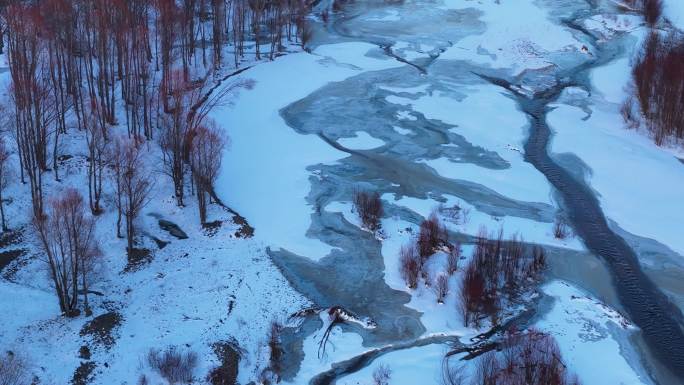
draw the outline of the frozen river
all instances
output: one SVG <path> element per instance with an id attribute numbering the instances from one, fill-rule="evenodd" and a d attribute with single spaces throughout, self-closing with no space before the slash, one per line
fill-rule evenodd
<path id="1" fill-rule="evenodd" d="M 450 235 L 468 245 L 480 226 L 522 234 L 527 241 L 547 246 L 551 257 L 549 277 L 568 281 L 620 311 L 641 331 L 634 333 L 611 331 L 619 363 L 635 374 L 624 382 L 668 383 L 684 376 L 684 339 L 681 308 L 682 289 L 671 281 L 683 271 L 677 247 L 651 239 L 650 234 L 629 234 L 604 206 L 609 196 L 591 187 L 592 162 L 571 151 L 556 154 L 550 148 L 556 130 L 548 115 L 562 103 L 592 116 L 594 92 L 600 94 L 591 78 L 594 70 L 628 57 L 640 35 L 634 15 L 620 15 L 611 2 L 555 1 L 450 1 L 350 2 L 326 21 L 315 20 L 311 53 L 292 54 L 245 73 L 258 82 L 220 121 L 230 128 L 234 143 L 219 184 L 225 186 L 227 201 L 250 220 L 260 238 L 269 246 L 268 253 L 292 286 L 319 308 L 338 306 L 374 321 L 374 329 L 345 324 L 336 334 L 340 348 L 323 362 L 310 357 L 313 341 L 318 338 L 325 321 L 313 316 L 287 332 L 285 381 L 330 383 L 362 370 L 377 358 L 395 351 L 436 346 L 443 350 L 468 343 L 457 337 L 469 334 L 458 321 L 455 306 L 434 309 L 405 289 L 397 274 L 397 249 L 433 209 L 456 204 L 471 211 L 469 222 L 449 225 Z M 384 237 L 379 238 L 360 228 L 349 207 L 354 191 L 360 189 L 380 192 L 385 204 Z M 545 318 L 553 301 L 549 294 L 535 316 L 528 313 L 512 321 L 522 328 Z M 566 241 L 555 240 L 551 229 L 556 218 L 565 218 L 577 237 Z M 590 367 L 570 365 L 585 383 L 601 383 L 582 376 Z M 256 161 L 248 165 L 236 161 L 248 155 Z M 605 384 L 617 379 L 596 377 Z M 330 5 L 320 2 L 318 12 Z"/>

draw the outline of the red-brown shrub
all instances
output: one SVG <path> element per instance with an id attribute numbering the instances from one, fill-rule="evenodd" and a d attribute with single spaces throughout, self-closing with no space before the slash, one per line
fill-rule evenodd
<path id="1" fill-rule="evenodd" d="M 444 303 L 444 300 L 448 293 L 449 289 L 449 277 L 445 274 L 441 273 L 436 276 L 433 288 L 437 297 L 437 303 Z"/>
<path id="2" fill-rule="evenodd" d="M 376 192 L 371 193 L 363 191 L 356 191 L 354 194 L 354 207 L 358 214 L 363 224 L 368 230 L 373 231 L 379 230 L 381 226 L 380 220 L 384 212 L 382 201 L 379 194 Z"/>
<path id="3" fill-rule="evenodd" d="M 513 384 L 540 385 L 569 385 L 580 384 L 575 375 L 571 376 L 567 371 L 562 359 L 562 355 L 556 342 L 551 335 L 537 330 L 530 330 L 523 333 L 508 332 L 501 345 L 500 352 L 494 351 L 487 352 L 478 359 L 477 369 L 473 383 L 482 384 L 506 385 Z"/>
<path id="4" fill-rule="evenodd" d="M 418 279 L 422 265 L 415 246 L 412 244 L 401 246 L 400 255 L 400 273 L 409 288 L 414 289 L 417 287 Z"/>
<path id="5" fill-rule="evenodd" d="M 655 142 L 659 145 L 663 144 L 667 138 L 673 138 L 680 139 L 684 138 L 684 76 L 680 76 L 684 71 L 684 39 L 680 33 L 673 33 L 662 39 L 657 32 L 652 32 L 646 42 L 642 52 L 635 64 L 632 71 L 636 94 L 647 128 L 652 134 Z"/>
<path id="6" fill-rule="evenodd" d="M 528 276 L 535 277 L 542 271 L 546 268 L 546 258 L 544 250 L 542 247 L 536 246 L 533 250 L 533 260 L 528 269 Z"/>
<path id="7" fill-rule="evenodd" d="M 542 248 L 533 248 L 532 253 L 519 236 L 515 235 L 506 240 L 503 239 L 503 232 L 499 231 L 498 235 L 488 234 L 486 228 L 481 228 L 476 241 L 473 257 L 465 269 L 465 275 L 462 283 L 459 306 L 466 324 L 473 323 L 477 324 L 483 315 L 489 317 L 494 325 L 499 322 L 501 307 L 507 302 L 515 299 L 531 285 L 545 266 L 545 257 Z"/>
<path id="8" fill-rule="evenodd" d="M 198 358 L 196 353 L 191 351 L 183 352 L 173 345 L 162 352 L 154 349 L 150 350 L 147 357 L 148 364 L 170 383 L 190 383 L 193 379 L 193 374 L 198 362 Z"/>
<path id="9" fill-rule="evenodd" d="M 422 260 L 426 260 L 430 256 L 439 248 L 448 244 L 448 234 L 446 229 L 439 219 L 436 214 L 433 213 L 421 223 L 419 236 L 417 242 L 420 256 Z"/>
<path id="10" fill-rule="evenodd" d="M 482 276 L 475 264 L 470 263 L 466 269 L 461 285 L 458 305 L 465 325 L 476 324 L 478 323 L 478 313 L 481 300 L 485 292 L 485 284 Z"/>
<path id="11" fill-rule="evenodd" d="M 447 273 L 452 276 L 458 269 L 458 264 L 461 257 L 462 252 L 460 243 L 458 242 L 450 246 L 449 252 L 447 256 Z"/>
<path id="12" fill-rule="evenodd" d="M 644 18 L 647 24 L 652 27 L 656 25 L 662 14 L 663 10 L 663 5 L 662 0 L 643 0 L 643 8 Z"/>

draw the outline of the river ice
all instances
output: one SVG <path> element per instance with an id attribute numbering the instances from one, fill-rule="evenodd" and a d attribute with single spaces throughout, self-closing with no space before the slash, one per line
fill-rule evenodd
<path id="1" fill-rule="evenodd" d="M 469 223 L 447 224 L 453 232 L 474 235 L 482 225 L 512 233 L 519 232 L 529 241 L 583 252 L 580 239 L 556 240 L 551 233 L 554 219 L 563 212 L 548 181 L 523 159 L 522 147 L 527 135 L 528 120 L 506 93 L 476 77 L 473 72 L 528 76 L 530 70 L 550 71 L 591 55 L 586 42 L 573 30 L 560 24 L 560 20 L 583 6 L 570 2 L 466 2 L 451 0 L 432 10 L 415 2 L 388 6 L 356 4 L 329 29 L 318 28 L 314 40 L 318 45 L 311 54 L 298 54 L 246 72 L 243 76 L 257 80 L 257 87 L 230 108 L 217 114 L 233 139 L 233 150 L 225 157 L 221 195 L 254 223 L 259 238 L 271 246 L 271 256 L 295 288 L 320 306 L 342 305 L 378 319 L 380 332 L 338 329 L 331 336 L 333 351 L 323 362 L 315 355 L 320 332 L 307 335 L 301 346 L 301 372 L 286 380 L 299 384 L 337 359 L 342 360 L 395 338 L 416 338 L 438 333 L 468 336 L 476 332 L 462 327 L 455 309 L 455 288 L 444 305 L 437 305 L 431 290 L 421 288 L 407 297 L 394 292 L 407 292 L 398 274 L 397 251 L 412 236 L 407 231 L 440 205 L 456 204 L 470 211 Z M 609 176 L 601 177 L 592 159 L 633 134 L 622 131 L 615 108 L 605 113 L 615 133 L 588 150 L 581 140 L 592 136 L 563 136 L 563 127 L 593 122 L 580 120 L 591 108 L 593 120 L 602 116 L 593 99 L 580 102 L 578 108 L 561 106 L 550 115 L 550 124 L 557 132 L 552 151 L 574 153 L 590 167 L 594 189 L 614 182 Z M 601 336 L 607 347 L 593 364 L 616 367 L 629 384 L 645 374 L 626 342 L 633 329 L 608 328 Z M 372 240 L 360 227 L 351 207 L 351 191 L 361 187 L 380 191 L 387 206 L 382 240 Z M 553 324 L 565 352 L 584 331 L 575 328 L 575 319 L 557 317 L 557 309 L 569 306 L 567 295 L 553 291 L 564 283 L 556 281 L 544 291 L 558 302 L 538 326 Z M 594 70 L 595 89 L 607 102 L 619 103 L 624 91 L 617 83 L 626 77 L 627 56 L 621 56 L 606 68 Z M 593 16 L 585 23 L 607 39 L 633 29 L 633 18 L 616 15 L 608 5 Z M 612 317 L 605 304 L 588 298 L 588 316 L 599 325 Z M 592 369 L 581 363 L 573 367 L 585 383 L 606 383 L 587 375 Z M 615 183 L 610 190 L 622 195 L 601 201 L 620 202 L 628 188 Z M 548 80 L 529 80 L 521 89 L 528 94 Z M 452 18 L 437 32 L 425 20 Z M 400 333 L 387 333 L 394 318 L 403 320 Z M 372 280 L 378 275 L 368 269 L 383 267 L 383 285 Z M 655 228 L 647 235 L 627 224 L 626 229 L 658 239 Z M 622 226 L 622 218 L 606 206 L 607 214 Z M 248 154 L 256 160 L 248 166 L 238 162 Z M 582 90 L 574 94 L 576 100 L 590 97 Z M 637 151 L 634 160 L 653 157 Z M 348 237 L 363 237 L 365 241 L 354 243 Z M 433 263 L 441 264 L 439 254 Z M 277 90 L 288 90 L 285 97 Z"/>
<path id="2" fill-rule="evenodd" d="M 553 73 L 591 57 L 593 48 L 577 28 L 562 23 L 576 11 L 587 17 L 580 25 L 606 41 L 620 40 L 622 46 L 607 65 L 591 71 L 591 88 L 568 87 L 549 114 L 549 124 L 555 134 L 549 149 L 558 162 L 591 185 L 614 229 L 634 246 L 649 276 L 681 305 L 682 239 L 680 231 L 684 169 L 675 150 L 655 147 L 643 133 L 623 130 L 618 109 L 625 95 L 631 52 L 643 33 L 637 16 L 619 14 L 611 0 L 596 1 L 596 9 L 578 0 L 409 0 L 402 2 L 369 1 L 353 2 L 328 25 L 314 22 L 312 52 L 291 53 L 247 70 L 240 77 L 257 81 L 254 89 L 241 91 L 234 101 L 213 114 L 231 140 L 217 185 L 217 194 L 256 228 L 255 240 L 236 240 L 229 225 L 211 238 L 181 210 L 194 210 L 193 203 L 182 209 L 174 205 L 167 179 L 161 177 L 149 209 L 177 222 L 191 237 L 183 243 L 172 241 L 145 269 L 124 274 L 125 258 L 109 250 L 122 250 L 121 241 L 110 236 L 115 222 L 110 212 L 100 219 L 107 274 L 92 287 L 106 292 L 107 302 L 93 297 L 93 303 L 121 312 L 125 320 L 114 332 L 119 343 L 110 350 L 94 344 L 93 354 L 100 366 L 93 384 L 135 383 L 141 360 L 151 347 L 185 344 L 205 358 L 197 372 L 206 373 L 216 362 L 209 344 L 233 336 L 245 350 L 239 381 L 244 384 L 255 379 L 268 358 L 264 340 L 273 319 L 286 321 L 289 315 L 309 306 L 342 306 L 379 323 L 375 330 L 346 325 L 333 328 L 327 355 L 319 359 L 317 352 L 326 316 L 292 326 L 286 383 L 303 384 L 339 363 L 378 348 L 402 346 L 337 379 L 340 384 L 370 383 L 372 370 L 380 364 L 391 366 L 394 384 L 439 383 L 440 360 L 450 344 L 469 343 L 469 337 L 482 331 L 464 327 L 455 306 L 460 272 L 450 278 L 451 289 L 444 304 L 438 304 L 430 287 L 407 290 L 398 270 L 398 249 L 414 236 L 421 220 L 437 209 L 456 205 L 468 212 L 468 221 L 452 221 L 440 214 L 452 234 L 465 240 L 463 266 L 472 252 L 467 240 L 483 226 L 510 234 L 519 232 L 526 240 L 549 248 L 550 276 L 538 314 L 520 325 L 542 327 L 557 336 L 566 359 L 585 384 L 650 383 L 643 353 L 636 345 L 637 329 L 624 320 L 603 261 L 589 254 L 578 237 L 558 241 L 552 233 L 554 219 L 564 215 L 562 202 L 543 176 L 523 160 L 523 146 L 530 124 L 509 93 L 477 77 L 474 72 L 514 79 L 520 92 L 528 95 L 555 82 Z M 93 341 L 80 333 L 83 319 L 62 319 L 39 262 L 34 258 L 9 281 L 0 277 L 0 343 L 5 349 L 23 350 L 42 367 L 45 381 L 67 383 L 80 361 L 78 347 Z M 352 192 L 359 187 L 380 192 L 387 211 L 378 237 L 362 229 L 351 204 Z M 679 0 L 667 1 L 667 15 L 681 27 L 684 9 Z M 10 217 L 22 215 L 29 203 L 19 199 L 7 207 Z M 429 261 L 433 273 L 441 271 L 446 256 L 440 252 Z M 147 231 L 158 231 L 157 221 L 146 214 L 139 225 Z M 71 173 L 65 173 L 64 184 L 85 187 Z M 78 138 L 68 134 L 64 142 L 69 150 Z"/>

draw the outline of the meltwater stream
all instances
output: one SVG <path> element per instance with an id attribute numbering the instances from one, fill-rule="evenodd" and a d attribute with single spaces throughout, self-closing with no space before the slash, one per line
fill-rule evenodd
<path id="1" fill-rule="evenodd" d="M 644 338 L 652 353 L 679 378 L 684 378 L 684 334 L 682 330 L 682 313 L 653 283 L 642 271 L 636 253 L 609 227 L 604 214 L 596 197 L 587 185 L 575 179 L 567 170 L 560 166 L 549 156 L 548 147 L 551 131 L 546 121 L 546 115 L 549 110 L 548 105 L 560 95 L 560 88 L 552 92 L 537 94 L 531 99 L 518 95 L 519 105 L 529 115 L 531 129 L 529 138 L 525 145 L 525 160 L 534 165 L 560 193 L 571 224 L 588 249 L 605 260 L 613 276 L 613 281 L 620 301 L 632 321 L 641 329 Z"/>

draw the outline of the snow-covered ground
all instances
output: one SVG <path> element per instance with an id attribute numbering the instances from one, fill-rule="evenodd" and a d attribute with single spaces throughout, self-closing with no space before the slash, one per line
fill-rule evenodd
<path id="1" fill-rule="evenodd" d="M 170 243 L 160 250 L 146 236 L 141 237 L 153 253 L 151 262 L 131 271 L 126 270 L 125 240 L 115 238 L 116 212 L 109 196 L 104 201 L 105 213 L 98 217 L 97 232 L 103 254 L 91 289 L 104 295 L 90 295 L 95 318 L 113 311 L 120 316 L 120 322 L 111 331 L 113 346 L 102 344 L 96 336 L 82 333 L 82 328 L 91 317 L 64 318 L 60 313 L 56 298 L 50 287 L 43 259 L 38 250 L 20 259 L 27 264 L 13 274 L 10 281 L 0 278 L 0 311 L 4 315 L 0 329 L 0 344 L 4 349 L 15 351 L 42 367 L 38 374 L 44 383 L 68 384 L 82 360 L 79 356 L 80 346 L 88 346 L 97 365 L 92 384 L 135 383 L 142 372 L 153 376 L 144 363 L 150 348 L 163 349 L 173 344 L 195 352 L 202 358 L 196 374 L 205 373 L 218 363 L 210 345 L 225 340 L 236 340 L 246 347 L 241 365 L 240 381 L 245 383 L 258 376 L 257 370 L 264 367 L 268 351 L 265 344 L 271 321 L 285 318 L 294 311 L 308 305 L 308 301 L 292 290 L 265 253 L 265 247 L 255 240 L 234 238 L 236 227 L 230 223 L 231 215 L 214 206 L 209 215 L 224 222 L 223 226 L 211 235 L 202 229 L 193 202 L 184 208 L 177 207 L 165 177 L 157 180 L 155 195 L 138 223 L 139 231 Z M 84 175 L 84 164 L 75 161 L 62 168 L 62 185 L 48 182 L 54 194 L 65 186 L 79 187 L 87 195 L 87 184 L 80 182 Z M 189 239 L 176 239 L 161 229 L 150 212 L 179 225 Z M 20 215 L 10 217 L 12 226 L 19 224 Z M 29 227 L 24 233 L 28 243 L 33 235 Z M 13 192 L 14 197 L 23 194 L 22 190 Z M 12 210 L 22 202 L 14 200 Z M 64 149 L 78 151 L 78 146 Z M 72 153 L 78 160 L 80 153 Z"/>
<path id="2" fill-rule="evenodd" d="M 309 178 L 313 175 L 305 169 L 312 164 L 333 162 L 347 155 L 334 149 L 318 137 L 298 134 L 288 127 L 279 114 L 279 110 L 309 94 L 329 82 L 339 81 L 364 71 L 384 69 L 403 65 L 396 61 L 370 58 L 364 54 L 378 47 L 364 43 L 344 43 L 319 47 L 312 54 L 302 53 L 289 55 L 274 62 L 264 63 L 246 72 L 241 76 L 257 81 L 254 89 L 246 93 L 231 106 L 216 112 L 213 117 L 222 124 L 231 139 L 231 150 L 225 153 L 222 172 L 217 184 L 217 191 L 229 205 L 246 217 L 257 230 L 257 236 L 268 240 L 271 244 L 314 259 L 322 258 L 330 251 L 330 247 L 317 240 L 306 236 L 310 223 L 310 215 L 314 209 L 306 203 L 305 198 L 310 189 Z M 368 135 L 361 133 L 358 139 L 350 142 L 352 147 L 360 142 L 366 147 Z M 250 159 L 249 164 L 245 164 L 245 159 Z"/>
<path id="3" fill-rule="evenodd" d="M 544 293 L 554 298 L 552 309 L 534 326 L 554 336 L 558 343 L 565 362 L 571 372 L 578 373 L 583 384 L 591 385 L 612 384 L 619 384 L 623 385 L 649 383 L 648 378 L 642 378 L 635 373 L 621 353 L 622 349 L 617 340 L 629 347 L 627 339 L 636 329 L 622 315 L 573 286 L 562 281 L 553 281 L 542 287 Z"/>
<path id="4" fill-rule="evenodd" d="M 106 213 L 99 218 L 98 230 L 104 255 L 93 290 L 104 292 L 104 297 L 92 296 L 96 316 L 110 312 L 119 313 L 122 322 L 112 330 L 117 343 L 108 348 L 87 335 L 80 336 L 85 318 L 61 318 L 39 256 L 31 256 L 11 281 L 0 278 L 1 313 L 7 315 L 0 326 L 0 345 L 5 349 L 22 351 L 42 366 L 41 379 L 60 384 L 68 382 L 79 364 L 78 349 L 86 343 L 91 347 L 97 367 L 93 384 L 134 383 L 142 372 L 153 377 L 143 360 L 149 349 L 177 345 L 196 352 L 203 358 L 197 371 L 203 374 L 217 364 L 210 344 L 235 338 L 245 350 L 238 381 L 243 384 L 256 379 L 267 360 L 266 336 L 272 320 L 281 320 L 311 303 L 291 287 L 271 261 L 266 248 L 281 248 L 318 262 L 334 248 L 311 235 L 312 214 L 319 210 L 342 213 L 348 222 L 361 226 L 350 202 L 337 201 L 319 209 L 307 201 L 315 175 L 311 166 L 335 164 L 348 156 L 315 135 L 301 135 L 287 125 L 279 111 L 332 82 L 340 82 L 363 73 L 404 67 L 405 63 L 384 56 L 376 45 L 358 42 L 319 45 L 312 53 L 296 52 L 255 66 L 239 76 L 256 81 L 253 89 L 241 91 L 232 104 L 212 113 L 231 140 L 215 190 L 225 203 L 247 218 L 256 231 L 254 239 L 237 239 L 228 214 L 213 206 L 211 216 L 225 221 L 216 233 L 205 232 L 198 224 L 194 202 L 183 208 L 176 207 L 167 178 L 160 174 L 153 199 L 138 225 L 144 232 L 168 242 L 141 270 L 125 271 L 124 241 L 113 237 L 116 218 L 110 196 L 105 199 Z M 678 227 L 684 208 L 684 166 L 671 153 L 652 144 L 642 133 L 624 130 L 619 111 L 629 77 L 629 56 L 592 71 L 592 96 L 576 89 L 572 100 L 584 98 L 592 112 L 587 120 L 585 110 L 569 105 L 563 97 L 547 117 L 554 134 L 551 153 L 572 152 L 591 168 L 588 182 L 596 191 L 607 216 L 628 232 L 660 241 L 684 256 L 684 244 Z M 382 87 L 404 96 L 390 95 L 385 101 L 407 108 L 398 113 L 398 120 L 418 120 L 409 110 L 452 126 L 448 132 L 462 136 L 469 144 L 497 154 L 509 167 L 493 169 L 444 157 L 418 160 L 444 178 L 476 183 L 512 200 L 542 204 L 557 210 L 551 186 L 523 157 L 521 150 L 527 134 L 528 121 L 501 89 L 491 85 L 460 86 L 461 96 L 421 86 L 410 88 Z M 551 65 L 550 53 L 582 50 L 582 45 L 568 29 L 555 23 L 537 0 L 478 1 L 446 0 L 443 9 L 477 8 L 486 27 L 484 33 L 454 42 L 438 60 L 461 60 L 512 74 Z M 542 290 L 556 302 L 535 326 L 554 334 L 571 369 L 587 384 L 648 383 L 621 353 L 621 346 L 635 330 L 622 316 L 583 291 L 560 281 L 551 281 Z M 479 331 L 464 326 L 456 306 L 461 270 L 449 278 L 451 289 L 443 305 L 437 303 L 435 294 L 428 286 L 409 291 L 399 273 L 398 252 L 417 233 L 416 225 L 393 215 L 382 218 L 382 253 L 385 281 L 390 288 L 411 294 L 407 307 L 420 311 L 425 336 L 446 335 L 460 337 L 463 342 Z M 453 222 L 441 212 L 441 218 L 451 231 L 475 235 L 482 225 L 493 231 L 503 228 L 507 236 L 518 232 L 526 241 L 574 250 L 585 249 L 577 238 L 558 240 L 553 237 L 553 223 L 512 216 L 491 216 L 458 197 L 444 194 L 424 199 L 385 192 L 381 198 L 387 204 L 426 217 L 439 208 L 457 205 L 468 213 L 466 221 Z M 381 356 L 369 366 L 339 380 L 341 384 L 370 383 L 373 370 L 381 364 L 392 368 L 392 384 L 438 383 L 445 346 L 436 344 L 401 350 Z M 322 329 L 303 340 L 304 361 L 292 384 L 303 384 L 335 363 L 368 351 L 360 335 L 334 327 L 326 356 L 317 356 Z M 67 137 L 63 152 L 73 152 L 74 158 L 64 166 L 64 183 L 47 182 L 53 194 L 64 186 L 77 186 L 85 193 L 83 137 Z M 606 39 L 626 30 L 640 37 L 634 17 L 593 17 L 585 26 L 602 30 Z M 371 151 L 383 148 L 388 142 L 360 129 L 336 142 L 347 149 Z M 11 223 L 28 223 L 26 187 L 14 184 L 9 193 L 17 198 L 7 207 Z M 190 236 L 185 240 L 174 239 L 160 229 L 151 212 L 176 223 Z M 429 47 L 399 40 L 392 48 L 405 50 L 406 60 L 426 58 Z M 390 8 L 368 22 L 391 23 L 401 20 L 401 11 Z M 432 276 L 444 271 L 447 256 L 440 252 L 429 260 Z M 674 22 L 684 7 L 671 0 L 666 11 Z M 411 139 L 416 132 L 393 124 L 394 132 Z M 467 263 L 473 247 L 464 245 L 461 266 Z M 159 163 L 159 154 L 153 151 L 148 163 Z"/>
<path id="5" fill-rule="evenodd" d="M 515 74 L 528 69 L 536 69 L 554 65 L 548 57 L 549 52 L 569 50 L 580 50 L 582 45 L 569 30 L 551 21 L 546 10 L 533 1 L 489 1 L 467 2 L 460 0 L 446 0 L 444 7 L 448 9 L 458 9 L 468 6 L 476 8 L 482 12 L 481 20 L 486 23 L 488 29 L 481 35 L 471 36 L 458 42 L 443 54 L 442 59 L 464 59 L 483 65 L 509 70 Z"/>
<path id="6" fill-rule="evenodd" d="M 684 3 L 679 0 L 667 0 L 663 3 L 665 4 L 664 11 L 665 17 L 673 23 L 679 30 L 684 30 Z"/>
<path id="7" fill-rule="evenodd" d="M 92 362 L 95 366 L 89 378 L 91 384 L 136 384 L 143 373 L 155 384 L 163 381 L 147 366 L 146 357 L 150 349 L 164 349 L 170 346 L 197 353 L 200 359 L 194 374 L 200 384 L 211 368 L 220 365 L 212 344 L 236 341 L 243 348 L 238 381 L 243 384 L 253 381 L 268 364 L 267 338 L 272 321 L 281 321 L 293 312 L 311 305 L 309 301 L 293 290 L 266 254 L 266 245 L 256 239 L 235 238 L 237 226 L 232 223 L 232 214 L 215 205 L 210 205 L 209 218 L 223 223 L 213 231 L 203 229 L 200 224 L 195 200 L 191 197 L 182 208 L 176 204 L 170 179 L 159 168 L 162 156 L 155 143 L 146 146 L 145 162 L 154 180 L 153 194 L 136 224 L 142 246 L 151 249 L 151 260 L 134 269 L 127 265 L 126 240 L 116 238 L 116 209 L 108 170 L 105 176 L 105 194 L 102 202 L 103 212 L 96 219 L 98 245 L 103 254 L 98 261 L 90 289 L 98 293 L 88 296 L 94 315 L 66 318 L 61 313 L 47 273 L 47 267 L 30 224 L 30 197 L 28 186 L 18 182 L 18 174 L 3 193 L 9 227 L 22 232 L 21 246 L 29 251 L 9 265 L 0 278 L 0 311 L 3 315 L 0 324 L 0 344 L 2 352 L 12 351 L 25 360 L 43 383 L 71 384 L 76 368 L 83 363 Z M 60 163 L 60 182 L 55 182 L 51 172 L 44 175 L 46 202 L 67 188 L 75 188 L 88 199 L 85 135 L 74 127 L 61 139 L 60 154 L 71 156 Z M 159 227 L 159 217 L 175 223 L 187 234 L 188 239 L 177 239 Z M 104 320 L 98 332 L 86 332 L 88 322 Z M 126 125 L 111 128 L 112 135 L 125 135 Z M 88 346 L 91 358 L 81 357 L 81 346 Z M 9 71 L 0 74 L 0 84 L 8 83 Z M 162 247 L 154 243 L 153 237 L 161 241 Z"/>

